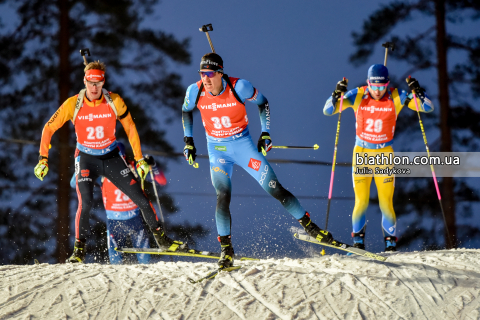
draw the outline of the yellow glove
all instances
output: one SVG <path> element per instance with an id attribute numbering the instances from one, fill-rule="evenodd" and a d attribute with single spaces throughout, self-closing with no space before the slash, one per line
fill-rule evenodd
<path id="1" fill-rule="evenodd" d="M 138 161 L 137 160 L 136 169 L 137 170 L 139 177 L 143 180 L 145 180 L 146 177 L 149 172 L 149 165 L 143 158 Z"/>
<path id="2" fill-rule="evenodd" d="M 43 179 L 47 174 L 49 169 L 48 168 L 48 160 L 46 159 L 41 159 L 38 164 L 35 166 L 34 171 L 35 176 L 42 181 L 43 181 Z"/>

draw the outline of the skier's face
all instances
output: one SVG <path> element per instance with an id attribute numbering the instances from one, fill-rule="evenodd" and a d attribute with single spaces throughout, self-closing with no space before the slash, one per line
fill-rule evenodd
<path id="1" fill-rule="evenodd" d="M 383 97 L 387 90 L 388 86 L 389 83 L 384 84 L 386 85 L 380 86 L 376 85 L 372 85 L 367 81 L 370 95 L 376 100 L 380 100 Z"/>
<path id="2" fill-rule="evenodd" d="M 95 100 L 99 99 L 102 93 L 102 89 L 104 82 L 105 81 L 89 81 L 84 79 L 84 83 L 86 87 L 87 93 L 87 97 L 91 100 Z"/>
<path id="3" fill-rule="evenodd" d="M 214 72 L 214 74 L 211 78 L 212 73 L 211 75 L 212 70 L 206 69 L 201 69 L 200 71 L 200 75 L 204 86 L 207 91 L 212 93 L 212 94 L 216 95 L 221 92 L 223 88 L 222 81 L 222 73 L 218 72 Z"/>

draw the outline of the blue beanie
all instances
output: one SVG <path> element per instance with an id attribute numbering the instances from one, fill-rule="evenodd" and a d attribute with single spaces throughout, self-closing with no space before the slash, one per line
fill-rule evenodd
<path id="1" fill-rule="evenodd" d="M 384 65 L 380 64 L 373 64 L 368 70 L 368 80 L 372 83 L 385 83 L 389 82 L 389 77 L 388 70 Z"/>

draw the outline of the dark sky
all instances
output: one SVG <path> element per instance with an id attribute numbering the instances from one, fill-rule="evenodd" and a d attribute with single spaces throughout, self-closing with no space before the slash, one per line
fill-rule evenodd
<path id="1" fill-rule="evenodd" d="M 320 145 L 319 151 L 283 150 L 270 152 L 267 158 L 332 161 L 337 118 L 324 116 L 322 110 L 336 83 L 343 77 L 350 79 L 351 88 L 364 83 L 368 67 L 374 63 L 383 63 L 384 51 L 380 45 L 366 65 L 356 68 L 347 62 L 354 50 L 351 32 L 361 28 L 364 19 L 384 1 L 369 1 L 367 5 L 359 5 L 358 1 L 329 2 L 325 1 L 296 2 L 288 1 L 226 2 L 166 1 L 157 7 L 154 23 L 148 25 L 173 33 L 180 38 L 189 37 L 191 41 L 192 65 L 176 69 L 182 74 L 185 87 L 199 79 L 197 72 L 201 56 L 210 51 L 206 36 L 197 30 L 204 24 L 212 23 L 214 30 L 210 35 L 216 51 L 224 60 L 225 72 L 231 76 L 247 79 L 269 99 L 272 117 L 271 133 L 275 145 Z M 298 224 L 275 199 L 269 197 L 254 180 L 237 166 L 233 176 L 233 193 L 231 209 L 233 219 L 232 234 L 236 248 L 250 254 L 257 250 L 269 254 L 293 256 L 298 249 L 288 230 Z M 168 191 L 173 194 L 181 209 L 174 221 L 200 222 L 213 231 L 197 246 L 216 249 L 214 214 L 216 199 L 210 180 L 208 161 L 199 160 L 200 168 L 195 170 L 182 161 L 178 163 L 171 162 L 167 174 L 169 181 Z M 290 164 L 282 164 L 273 166 L 281 183 L 297 197 L 320 226 L 324 226 L 327 201 L 302 197 L 325 197 L 328 193 L 331 167 Z M 351 213 L 354 205 L 351 178 L 351 168 L 336 167 L 333 197 L 348 197 L 344 200 L 332 201 L 329 228 L 338 240 L 351 241 Z M 351 109 L 343 114 L 337 160 L 350 163 L 354 144 L 354 116 Z M 375 252 L 384 248 L 381 232 L 381 215 L 376 205 L 372 204 L 368 211 L 367 247 Z M 179 106 L 178 120 L 168 128 L 168 139 L 179 152 L 184 148 Z M 205 134 L 198 113 L 194 120 L 194 136 L 198 153 L 206 154 Z M 247 102 L 252 138 L 256 141 L 260 133 L 257 106 Z M 404 73 L 405 68 L 392 60 L 388 65 L 391 73 Z M 400 235 L 407 222 L 399 221 L 398 230 Z M 424 151 L 420 131 L 418 135 L 419 150 Z"/>

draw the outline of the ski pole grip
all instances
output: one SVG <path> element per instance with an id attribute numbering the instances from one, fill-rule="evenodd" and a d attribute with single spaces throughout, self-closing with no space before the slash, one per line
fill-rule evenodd
<path id="1" fill-rule="evenodd" d="M 89 48 L 82 48 L 84 49 L 80 49 L 80 52 L 82 56 L 84 61 L 84 62 L 85 67 L 88 63 L 87 58 L 86 60 L 86 55 L 90 56 L 90 53 Z"/>
<path id="2" fill-rule="evenodd" d="M 205 32 L 212 31 L 213 31 L 213 27 L 212 24 L 206 24 L 208 25 L 203 25 L 200 29 L 199 27 L 199 31 Z"/>

